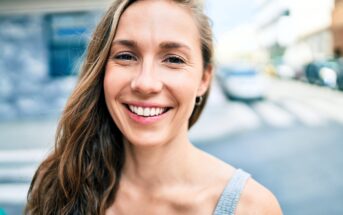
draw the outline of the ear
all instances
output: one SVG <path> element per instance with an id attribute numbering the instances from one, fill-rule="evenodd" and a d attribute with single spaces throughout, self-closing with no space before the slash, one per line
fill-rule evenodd
<path id="1" fill-rule="evenodd" d="M 203 73 L 199 88 L 198 89 L 197 96 L 201 96 L 205 94 L 205 93 L 208 89 L 211 83 L 213 74 L 213 67 L 212 65 L 208 65 L 204 70 Z"/>

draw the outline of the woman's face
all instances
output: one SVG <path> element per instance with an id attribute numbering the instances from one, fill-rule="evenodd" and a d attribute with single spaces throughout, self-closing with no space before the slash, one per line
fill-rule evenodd
<path id="1" fill-rule="evenodd" d="M 104 90 L 107 107 L 115 123 L 129 142 L 135 145 L 152 145 L 161 144 L 187 137 L 188 124 L 194 105 L 196 96 L 203 95 L 207 89 L 211 78 L 211 72 L 210 68 L 204 71 L 203 67 L 199 32 L 190 12 L 185 8 L 171 1 L 162 1 L 147 0 L 135 2 L 127 8 L 120 19 L 115 37 L 113 41 L 105 72 L 104 85 Z"/>

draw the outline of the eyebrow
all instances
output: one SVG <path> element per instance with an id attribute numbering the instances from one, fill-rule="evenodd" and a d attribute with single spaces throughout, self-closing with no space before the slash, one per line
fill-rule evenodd
<path id="1" fill-rule="evenodd" d="M 188 50 L 191 50 L 190 47 L 184 44 L 176 42 L 169 41 L 167 42 L 162 42 L 159 46 L 160 48 L 165 50 L 172 49 L 184 48 Z M 112 45 L 120 45 L 132 48 L 137 48 L 138 46 L 138 44 L 134 41 L 130 40 L 126 40 L 125 39 L 121 40 L 116 40 L 112 42 Z"/>
<path id="2" fill-rule="evenodd" d="M 176 42 L 164 42 L 160 44 L 160 48 L 163 49 L 173 49 L 184 48 L 190 50 L 191 50 L 190 47 L 184 44 Z"/>
<path id="3" fill-rule="evenodd" d="M 116 40 L 112 42 L 112 46 L 116 45 L 120 45 L 132 48 L 137 48 L 138 46 L 136 42 L 131 40 Z"/>

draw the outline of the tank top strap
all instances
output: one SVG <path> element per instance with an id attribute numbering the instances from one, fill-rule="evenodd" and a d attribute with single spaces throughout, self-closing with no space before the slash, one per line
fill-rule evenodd
<path id="1" fill-rule="evenodd" d="M 231 179 L 228 183 L 220 197 L 215 210 L 214 215 L 234 215 L 237 206 L 240 198 L 240 196 L 248 179 L 250 178 L 250 174 L 249 174 L 244 171 L 240 169 L 237 169 Z"/>

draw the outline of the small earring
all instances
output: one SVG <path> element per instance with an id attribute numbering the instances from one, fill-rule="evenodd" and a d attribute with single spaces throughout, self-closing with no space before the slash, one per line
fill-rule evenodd
<path id="1" fill-rule="evenodd" d="M 198 96 L 197 98 L 196 96 L 195 104 L 196 106 L 200 106 L 202 104 L 203 98 L 202 96 Z"/>

